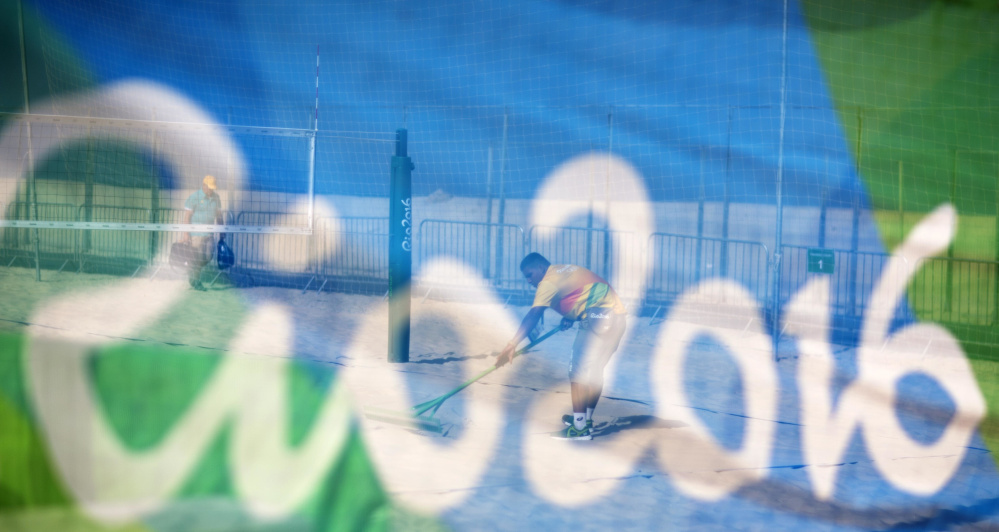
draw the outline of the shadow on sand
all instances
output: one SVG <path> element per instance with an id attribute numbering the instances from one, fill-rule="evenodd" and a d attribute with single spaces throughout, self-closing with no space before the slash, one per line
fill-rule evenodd
<path id="1" fill-rule="evenodd" d="M 479 359 L 483 359 L 491 357 L 496 355 L 485 354 L 466 356 L 455 356 L 455 352 L 448 352 L 443 354 L 443 356 L 436 358 L 423 358 L 410 360 L 410 363 L 421 364 L 430 364 L 441 365 L 453 362 L 458 362 Z"/>
<path id="2" fill-rule="evenodd" d="M 630 415 L 613 418 L 610 422 L 599 422 L 594 424 L 594 436 L 607 436 L 624 431 L 650 429 L 669 429 L 680 428 L 688 426 L 687 424 L 679 421 L 671 420 L 664 420 L 651 415 Z"/>

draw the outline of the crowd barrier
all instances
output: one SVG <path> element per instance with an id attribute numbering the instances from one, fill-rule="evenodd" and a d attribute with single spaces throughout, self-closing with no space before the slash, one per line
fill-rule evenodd
<path id="1" fill-rule="evenodd" d="M 350 278 L 365 281 L 388 280 L 388 247 L 389 225 L 388 218 L 380 217 L 344 217 L 342 218 L 321 218 L 316 221 L 315 234 L 317 260 L 316 271 L 320 276 Z"/>
<path id="2" fill-rule="evenodd" d="M 153 240 L 153 232 L 143 231 L 94 230 L 78 231 L 77 261 L 79 265 L 78 271 L 83 271 L 88 264 L 100 262 L 102 268 L 123 268 L 131 271 L 133 275 L 146 265 L 154 255 Z M 98 205 L 79 207 L 77 219 L 83 221 L 129 223 L 146 223 L 151 222 L 151 209 Z"/>
<path id="3" fill-rule="evenodd" d="M 312 261 L 313 244 L 309 235 L 291 234 L 261 234 L 241 233 L 233 235 L 231 244 L 235 254 L 235 261 L 240 267 L 255 271 L 304 272 L 314 271 Z M 235 218 L 235 225 L 264 226 L 306 226 L 309 222 L 306 214 L 291 214 L 276 212 L 240 212 Z"/>
<path id="4" fill-rule="evenodd" d="M 918 266 L 918 273 L 913 281 L 910 304 L 920 317 L 939 322 L 995 327 L 999 313 L 999 262 L 938 257 L 923 259 Z"/>
<path id="5" fill-rule="evenodd" d="M 36 252 L 35 239 L 37 235 L 38 240 L 37 253 L 47 263 L 55 263 L 60 271 L 71 262 L 78 262 L 78 252 L 77 231 L 70 229 L 51 229 L 39 230 L 28 228 L 6 228 L 0 241 L 0 251 L 7 267 L 19 262 L 29 265 L 34 265 Z M 64 222 L 73 222 L 78 221 L 76 205 L 57 203 L 40 203 L 16 202 L 9 205 L 7 212 L 8 219 L 23 220 L 41 219 Z"/>
<path id="6" fill-rule="evenodd" d="M 460 279 L 481 278 L 483 282 L 505 291 L 523 292 L 528 288 L 518 267 L 525 254 L 525 241 L 523 228 L 509 224 L 489 224 L 481 222 L 467 222 L 427 219 L 419 224 L 415 245 L 417 274 L 420 278 L 420 267 L 435 257 L 449 257 L 457 260 L 461 271 L 449 272 L 455 274 L 448 279 L 419 279 L 424 284 L 445 284 Z"/>
<path id="7" fill-rule="evenodd" d="M 783 245 L 779 286 L 773 287 L 772 255 L 765 245 L 757 242 L 654 232 L 645 242 L 633 234 L 600 228 L 533 226 L 526 230 L 518 225 L 428 219 L 421 221 L 414 237 L 414 282 L 427 287 L 458 283 L 457 279 L 477 279 L 503 293 L 528 297 L 531 290 L 518 268 L 525 253 L 537 250 L 554 262 L 580 264 L 608 279 L 622 292 L 641 285 L 641 270 L 647 271 L 639 305 L 648 309 L 663 308 L 707 278 L 729 278 L 750 292 L 763 306 L 782 305 L 808 280 L 808 247 Z M 236 255 L 235 272 L 245 272 L 255 284 L 299 283 L 301 289 L 383 292 L 388 280 L 388 219 L 384 217 L 316 218 L 312 234 L 233 234 L 230 241 Z M 162 268 L 169 248 L 184 233 L 148 231 L 6 228 L 0 237 L 0 264 L 34 266 L 37 254 L 44 268 L 62 270 L 72 262 L 78 272 L 95 271 L 135 275 L 145 267 Z M 910 285 L 909 305 L 890 311 L 943 323 L 994 327 L 999 319 L 999 262 L 941 257 L 922 260 Z M 872 290 L 882 276 L 903 275 L 902 271 L 889 271 L 889 254 L 828 248 L 836 264 L 830 274 L 829 308 L 834 316 L 860 318 L 871 309 Z M 185 211 L 168 208 L 151 209 L 101 205 L 79 207 L 71 204 L 18 202 L 3 206 L 7 219 L 26 220 L 182 223 Z M 226 224 L 257 226 L 305 226 L 306 215 L 251 211 L 225 214 Z M 421 267 L 439 256 L 449 258 L 463 271 L 440 278 L 421 277 Z M 726 294 L 709 294 L 713 302 Z"/>
<path id="8" fill-rule="evenodd" d="M 646 300 L 647 305 L 661 306 L 667 304 L 705 279 L 719 277 L 732 279 L 747 289 L 762 303 L 767 301 L 770 284 L 770 252 L 764 244 L 750 241 L 700 237 L 665 233 L 655 233 L 650 236 L 647 248 L 649 275 Z M 709 294 L 713 302 L 724 302 L 728 294 Z"/>
<path id="9" fill-rule="evenodd" d="M 888 253 L 864 252 L 835 249 L 827 249 L 834 255 L 833 272 L 826 274 L 830 276 L 829 308 L 834 316 L 860 318 L 870 303 L 871 292 L 876 283 L 882 275 L 896 275 L 900 273 L 885 271 L 891 257 Z M 808 247 L 786 245 L 782 247 L 781 278 L 777 300 L 783 305 L 805 282 L 808 275 Z"/>

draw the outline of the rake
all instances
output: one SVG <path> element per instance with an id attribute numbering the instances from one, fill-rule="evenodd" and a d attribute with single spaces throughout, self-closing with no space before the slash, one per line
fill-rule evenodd
<path id="1" fill-rule="evenodd" d="M 369 407 L 364 410 L 365 416 L 371 419 L 400 425 L 415 429 L 435 432 L 439 434 L 444 432 L 440 421 L 433 417 L 444 402 L 470 385 L 499 368 L 491 366 L 458 386 L 452 390 L 434 399 L 416 405 L 406 412 L 401 412 L 378 408 Z M 523 354 L 560 330 L 558 325 L 514 353 L 514 358 Z M 429 411 L 429 415 L 423 415 Z"/>

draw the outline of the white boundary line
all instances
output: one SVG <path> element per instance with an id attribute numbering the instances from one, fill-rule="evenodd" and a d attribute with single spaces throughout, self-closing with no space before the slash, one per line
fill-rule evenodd
<path id="1" fill-rule="evenodd" d="M 245 126 L 230 126 L 212 123 L 175 122 L 158 120 L 151 120 L 98 117 L 84 117 L 68 115 L 39 114 L 35 113 L 30 115 L 20 115 L 21 119 L 28 122 L 61 125 L 107 126 L 125 128 L 137 128 L 153 130 L 173 129 L 186 130 L 222 130 L 238 132 L 249 132 L 262 134 L 310 137 L 314 135 L 314 131 L 310 129 L 271 127 Z M 4 114 L 13 115 L 13 113 L 1 113 Z"/>
<path id="2" fill-rule="evenodd" d="M 0 116 L 14 116 L 25 122 L 43 124 L 66 125 L 103 126 L 127 129 L 154 130 L 220 130 L 236 133 L 243 133 L 276 136 L 286 136 L 312 138 L 316 137 L 387 143 L 395 143 L 393 138 L 378 138 L 376 133 L 340 131 L 321 131 L 315 129 L 288 128 L 268 126 L 247 126 L 186 122 L 98 117 L 87 117 L 67 115 L 41 114 L 34 113 L 29 115 L 0 111 Z"/>
<path id="3" fill-rule="evenodd" d="M 10 220 L 0 220 L 0 227 L 51 229 L 112 230 L 153 231 L 182 232 L 204 232 L 238 234 L 287 234 L 310 235 L 314 232 L 309 227 L 226 225 L 169 223 L 132 223 L 96 222 L 40 221 Z"/>

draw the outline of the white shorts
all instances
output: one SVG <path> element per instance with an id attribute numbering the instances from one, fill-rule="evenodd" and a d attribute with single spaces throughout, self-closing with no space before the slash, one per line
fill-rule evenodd
<path id="1" fill-rule="evenodd" d="M 580 321 L 579 328 L 572 349 L 569 366 L 569 376 L 570 382 L 601 386 L 603 382 L 603 372 L 612 355 L 616 352 L 624 333 L 626 324 L 626 314 L 607 314 L 605 315 L 593 315 Z"/>

